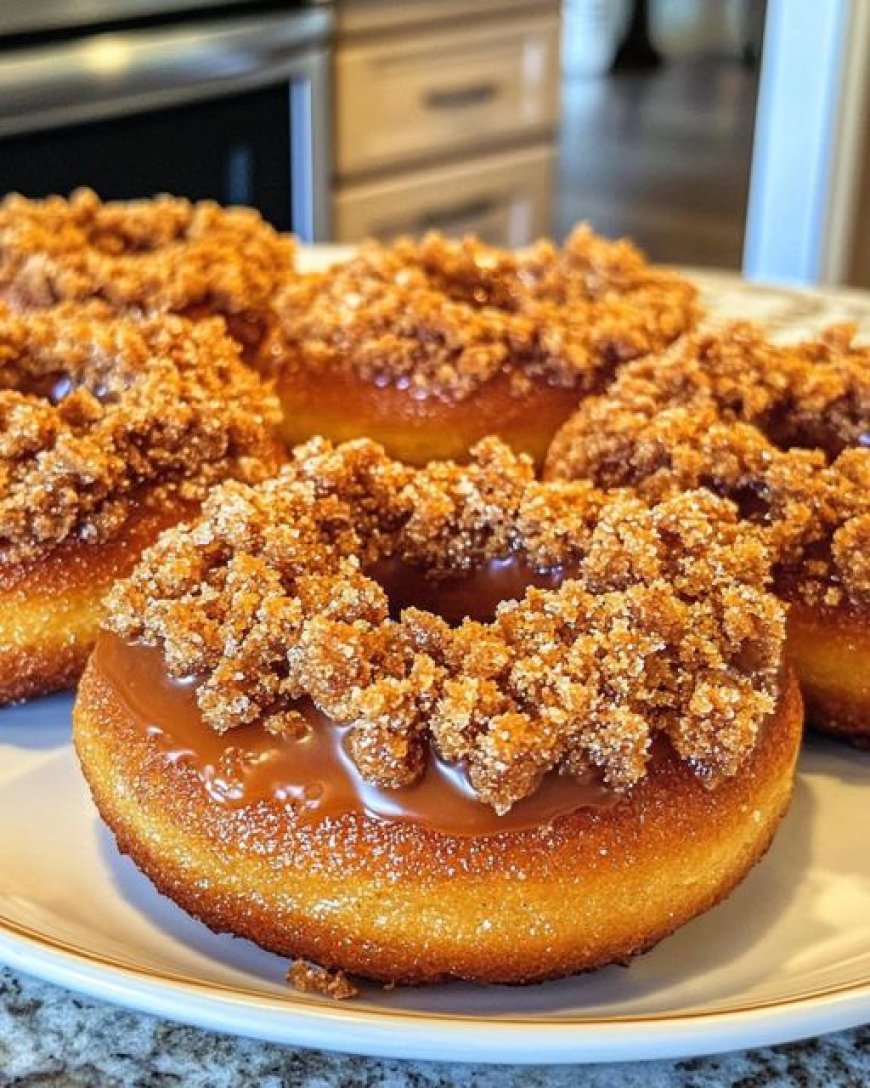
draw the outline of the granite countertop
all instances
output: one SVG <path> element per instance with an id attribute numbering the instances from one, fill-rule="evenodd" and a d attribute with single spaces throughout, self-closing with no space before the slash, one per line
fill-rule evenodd
<path id="1" fill-rule="evenodd" d="M 211 1033 L 105 1005 L 4 969 L 0 971 L 0 1088 L 154 1088 L 178 1084 L 188 1088 L 236 1088 L 248 1084 L 267 1088 L 374 1088 L 437 1088 L 456 1084 L 468 1088 L 667 1088 L 785 1088 L 823 1085 L 827 1088 L 863 1088 L 870 1083 L 870 1026 L 792 1044 L 704 1058 L 626 1064 L 510 1067 L 369 1059 L 292 1048 Z"/>

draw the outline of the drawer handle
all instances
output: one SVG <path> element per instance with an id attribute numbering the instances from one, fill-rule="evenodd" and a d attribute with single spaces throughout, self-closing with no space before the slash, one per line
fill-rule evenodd
<path id="1" fill-rule="evenodd" d="M 477 198 L 440 210 L 427 213 L 418 219 L 418 232 L 424 232 L 428 230 L 445 230 L 458 221 L 470 219 L 482 218 L 494 211 L 497 203 L 491 198 Z"/>
<path id="2" fill-rule="evenodd" d="M 421 234 L 431 230 L 449 231 L 451 227 L 460 222 L 473 218 L 486 216 L 497 208 L 497 202 L 490 198 L 477 198 L 446 208 L 421 215 L 413 222 L 404 221 L 380 222 L 372 231 L 375 237 L 384 240 L 389 240 L 400 234 Z"/>
<path id="3" fill-rule="evenodd" d="M 480 105 L 495 98 L 499 89 L 498 84 L 490 81 L 478 83 L 456 88 L 430 91 L 424 96 L 423 101 L 425 108 L 433 110 L 449 110 Z"/>

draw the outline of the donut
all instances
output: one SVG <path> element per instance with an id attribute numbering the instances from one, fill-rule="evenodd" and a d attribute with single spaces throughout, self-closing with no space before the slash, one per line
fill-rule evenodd
<path id="1" fill-rule="evenodd" d="M 718 334 L 693 338 L 666 357 L 639 361 L 626 367 L 604 398 L 589 398 L 558 434 L 547 457 L 545 475 L 552 480 L 584 477 L 603 487 L 630 487 L 654 502 L 683 489 L 705 488 L 734 499 L 746 519 L 762 529 L 774 560 L 774 588 L 789 607 L 788 652 L 801 682 L 811 723 L 863 747 L 870 741 L 870 348 L 855 345 L 851 328 L 834 327 L 818 340 L 786 346 L 769 343 L 758 328 L 738 323 Z"/>
<path id="2" fill-rule="evenodd" d="M 223 316 L 230 333 L 242 347 L 246 361 L 254 361 L 272 319 L 272 298 L 278 286 L 293 269 L 294 241 L 275 232 L 254 210 L 245 208 L 225 209 L 210 201 L 196 203 L 163 194 L 150 200 L 104 203 L 90 190 L 78 189 L 68 199 L 58 196 L 32 201 L 14 193 L 0 202 L 0 299 L 16 310 L 43 309 L 65 301 L 101 300 L 119 313 L 168 313 L 195 318 Z"/>
<path id="3" fill-rule="evenodd" d="M 219 320 L 192 323 L 174 316 L 137 320 L 115 317 L 100 305 L 64 305 L 24 316 L 0 309 L 0 703 L 42 694 L 71 685 L 80 675 L 97 633 L 100 601 L 116 579 L 129 573 L 142 551 L 165 527 L 196 513 L 208 487 L 231 476 L 254 483 L 278 467 L 280 408 L 265 384 L 239 360 L 239 351 Z"/>
<path id="4" fill-rule="evenodd" d="M 427 982 L 448 977 L 523 983 L 628 960 L 725 896 L 765 851 L 789 802 L 802 722 L 800 696 L 783 663 L 784 607 L 767 588 L 769 561 L 757 530 L 740 522 L 733 504 L 704 492 L 680 494 L 653 507 L 628 492 L 605 494 L 582 482 L 540 483 L 528 458 L 489 438 L 472 449 L 468 465 L 440 462 L 419 470 L 400 464 L 367 439 L 334 447 L 320 438 L 299 449 L 277 477 L 256 486 L 227 482 L 206 499 L 200 519 L 161 534 L 129 578 L 115 587 L 74 707 L 74 745 L 96 804 L 118 843 L 159 889 L 214 929 L 247 937 L 275 952 L 388 982 Z"/>
<path id="5" fill-rule="evenodd" d="M 492 433 L 540 461 L 557 427 L 568 417 L 584 394 L 604 387 L 622 362 L 665 347 L 692 326 L 696 317 L 696 289 L 673 273 L 650 266 L 630 243 L 606 241 L 580 226 L 560 250 L 544 240 L 518 255 L 469 239 L 453 242 L 433 233 L 416 242 L 405 237 L 388 246 L 369 241 L 353 259 L 322 272 L 294 277 L 284 284 L 276 299 L 277 320 L 262 352 L 262 366 L 275 378 L 285 414 L 285 437 L 292 446 L 319 434 L 337 442 L 365 436 L 380 442 L 391 455 L 418 466 L 434 459 L 465 459 L 474 442 Z"/>

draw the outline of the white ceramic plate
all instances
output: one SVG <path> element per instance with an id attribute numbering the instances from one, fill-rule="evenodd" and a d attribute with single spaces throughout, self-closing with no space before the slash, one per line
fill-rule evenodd
<path id="1" fill-rule="evenodd" d="M 291 1043 L 383 1056 L 517 1062 L 614 1060 L 698 1054 L 788 1040 L 870 1020 L 870 859 L 865 836 L 870 757 L 827 742 L 812 740 L 804 754 L 794 804 L 768 856 L 726 903 L 692 923 L 626 969 L 614 967 L 590 975 L 527 988 L 487 987 L 459 984 L 385 992 L 372 986 L 358 1000 L 342 1004 L 294 992 L 282 981 L 288 964 L 245 941 L 213 934 L 157 893 L 127 859 L 121 858 L 95 813 L 69 743 L 69 698 L 63 695 L 0 711 L 0 961 L 30 973 L 116 1003 L 210 1028 Z"/>

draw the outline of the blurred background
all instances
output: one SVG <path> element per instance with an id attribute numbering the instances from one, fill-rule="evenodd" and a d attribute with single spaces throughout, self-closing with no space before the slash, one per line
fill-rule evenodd
<path id="1" fill-rule="evenodd" d="M 764 0 L 654 0 L 647 4 L 593 0 L 569 0 L 564 8 L 562 117 L 556 209 L 556 230 L 563 234 L 575 218 L 591 217 L 605 234 L 629 234 L 652 253 L 666 253 L 673 262 L 734 268 L 741 265 L 765 10 Z"/>
<path id="2" fill-rule="evenodd" d="M 762 280 L 870 284 L 869 0 L 563 0 L 336 0 L 332 3 L 189 0 L 3 0 L 0 4 L 0 190 L 39 196 L 89 184 L 107 199 L 164 192 L 255 206 L 276 225 L 309 239 L 347 241 L 437 228 L 451 234 L 473 232 L 502 245 L 522 245 L 541 233 L 562 236 L 580 219 L 609 235 L 630 235 L 658 261 L 737 269 Z"/>

